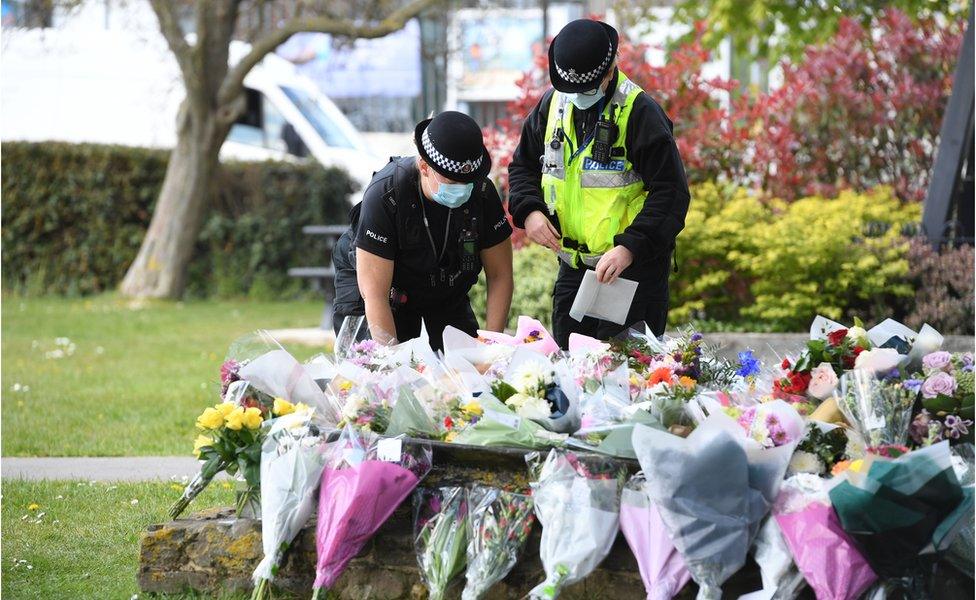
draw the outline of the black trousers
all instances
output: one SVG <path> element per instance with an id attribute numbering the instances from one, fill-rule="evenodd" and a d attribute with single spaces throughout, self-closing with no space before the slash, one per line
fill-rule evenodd
<path id="1" fill-rule="evenodd" d="M 421 319 L 425 324 L 432 348 L 436 351 L 443 349 L 442 333 L 446 326 L 451 325 L 473 336 L 477 335 L 478 323 L 466 294 L 446 301 L 443 305 L 422 307 L 402 306 L 394 309 L 393 314 L 397 339 L 401 342 L 418 337 L 421 332 Z M 359 291 L 355 268 L 351 237 L 348 232 L 342 235 L 333 249 L 333 259 L 336 293 L 332 311 L 334 328 L 337 335 L 345 318 L 365 315 L 365 306 Z M 359 337 L 364 338 L 368 337 L 368 329 L 364 326 Z M 408 296 L 410 290 L 405 290 Z"/>
<path id="2" fill-rule="evenodd" d="M 396 330 L 396 339 L 401 342 L 420 337 L 423 321 L 430 339 L 430 345 L 434 351 L 443 350 L 443 331 L 449 325 L 461 330 L 472 336 L 476 336 L 479 326 L 469 302 L 465 299 L 464 301 L 448 307 L 425 310 L 413 309 L 406 307 L 400 307 L 393 311 L 393 317 Z M 343 320 L 347 317 L 364 316 L 365 310 L 349 313 L 340 313 L 334 309 L 333 314 L 334 329 L 337 335 Z M 364 327 L 361 335 L 362 339 L 368 337 L 368 330 Z"/>
<path id="3" fill-rule="evenodd" d="M 638 287 L 624 325 L 585 316 L 582 321 L 575 320 L 569 313 L 586 270 L 573 268 L 560 260 L 558 273 L 553 292 L 553 307 L 552 318 L 554 338 L 563 349 L 567 348 L 570 334 L 577 333 L 603 340 L 609 339 L 623 333 L 634 327 L 642 330 L 645 323 L 656 336 L 663 335 L 666 326 L 669 304 L 667 298 L 667 271 L 665 266 L 663 292 L 660 275 L 649 280 L 634 277 L 630 269 L 625 270 L 621 277 L 638 280 Z"/>

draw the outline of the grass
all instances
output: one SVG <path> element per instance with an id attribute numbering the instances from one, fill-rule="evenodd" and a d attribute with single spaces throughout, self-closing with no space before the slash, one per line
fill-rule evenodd
<path id="1" fill-rule="evenodd" d="M 13 599 L 85 598 L 130 599 L 139 592 L 136 581 L 140 535 L 151 523 L 164 521 L 167 510 L 177 492 L 167 483 L 123 483 L 115 484 L 71 481 L 43 482 L 4 479 L 2 483 L 3 508 L 2 517 L 2 597 Z M 191 510 L 233 504 L 233 491 L 216 482 L 194 501 Z"/>
<path id="2" fill-rule="evenodd" d="M 319 324 L 322 302 L 287 302 L 219 301 L 135 303 L 110 295 L 84 299 L 4 297 L 2 304 L 2 365 L 3 377 L 2 450 L 3 456 L 101 456 L 189 454 L 194 437 L 193 422 L 202 409 L 218 401 L 220 366 L 232 341 L 258 328 L 310 327 Z M 325 349 L 289 348 L 300 360 Z M 62 349 L 73 343 L 73 353 L 56 359 L 59 337 Z"/>

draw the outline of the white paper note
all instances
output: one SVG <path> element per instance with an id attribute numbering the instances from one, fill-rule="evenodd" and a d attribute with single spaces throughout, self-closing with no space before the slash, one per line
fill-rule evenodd
<path id="1" fill-rule="evenodd" d="M 597 280 L 595 271 L 587 269 L 570 311 L 570 316 L 579 321 L 588 316 L 624 325 L 632 303 L 638 285 L 636 281 L 620 278 L 616 279 L 612 284 L 601 284 Z"/>
<path id="2" fill-rule="evenodd" d="M 503 413 L 489 409 L 485 409 L 484 414 L 484 418 L 497 422 L 513 429 L 519 429 L 521 422 L 521 417 L 515 415 Z"/>
<path id="3" fill-rule="evenodd" d="M 399 462 L 401 458 L 402 442 L 401 438 L 385 438 L 378 441 L 377 450 L 377 457 L 380 461 L 391 462 Z"/>

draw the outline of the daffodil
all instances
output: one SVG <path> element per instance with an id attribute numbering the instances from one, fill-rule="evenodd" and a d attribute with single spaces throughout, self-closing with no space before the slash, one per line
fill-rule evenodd
<path id="1" fill-rule="evenodd" d="M 273 410 L 273 414 L 277 416 L 284 416 L 293 413 L 296 409 L 295 405 L 284 399 L 279 397 L 274 398 Z"/>
<path id="2" fill-rule="evenodd" d="M 225 417 L 220 411 L 215 408 L 207 408 L 198 418 L 196 424 L 197 427 L 202 430 L 210 430 L 217 429 L 223 425 Z"/>
<path id="3" fill-rule="evenodd" d="M 472 400 L 465 404 L 460 407 L 462 411 L 466 414 L 470 416 L 479 416 L 479 417 L 483 415 L 483 409 L 479 402 Z"/>
<path id="4" fill-rule="evenodd" d="M 255 407 L 251 407 L 246 409 L 244 412 L 243 421 L 244 426 L 251 430 L 260 428 L 263 421 L 261 410 Z"/>
<path id="5" fill-rule="evenodd" d="M 239 407 L 235 407 L 229 414 L 224 417 L 224 424 L 228 429 L 236 431 L 241 430 L 244 425 L 244 420 L 245 412 L 243 408 Z"/>
<path id="6" fill-rule="evenodd" d="M 193 453 L 199 459 L 202 448 L 213 445 L 213 438 L 203 435 L 198 435 L 194 443 Z"/>

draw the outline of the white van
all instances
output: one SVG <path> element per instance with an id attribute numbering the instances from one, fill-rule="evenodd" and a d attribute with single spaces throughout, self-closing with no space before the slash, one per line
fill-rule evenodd
<path id="1" fill-rule="evenodd" d="M 39 141 L 52 140 L 163 148 L 175 146 L 176 113 L 184 94 L 178 66 L 158 31 L 71 27 L 67 28 L 4 30 L 0 58 L 0 141 Z M 272 53 L 256 66 L 245 79 L 247 111 L 233 128 L 221 150 L 222 159 L 251 160 L 292 160 L 313 159 L 324 165 L 343 167 L 363 187 L 384 162 L 369 149 L 363 137 L 330 100 L 307 78 L 297 75 L 292 64 Z M 243 42 L 232 42 L 229 63 L 234 63 L 250 49 Z"/>

